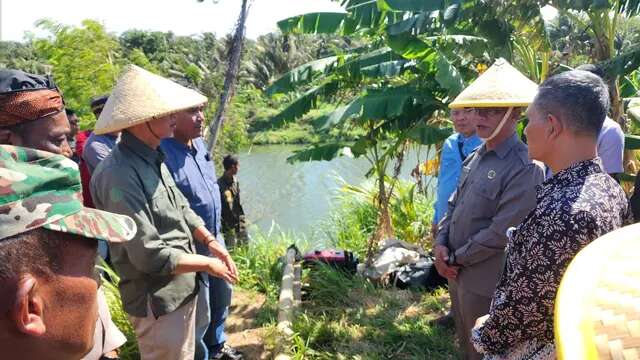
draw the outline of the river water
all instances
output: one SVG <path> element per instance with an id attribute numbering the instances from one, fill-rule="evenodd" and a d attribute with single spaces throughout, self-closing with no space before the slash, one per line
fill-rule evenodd
<path id="1" fill-rule="evenodd" d="M 332 208 L 332 201 L 340 188 L 342 179 L 348 183 L 358 185 L 366 180 L 365 175 L 371 166 L 365 158 L 338 157 L 330 161 L 314 161 L 289 164 L 285 159 L 301 146 L 289 145 L 270 145 L 268 146 L 255 146 L 242 150 L 239 154 L 240 165 L 239 178 L 243 206 L 248 219 L 253 224 L 251 232 L 257 230 L 267 233 L 272 229 L 305 237 L 311 237 L 321 221 L 326 220 Z M 410 150 L 406 155 L 400 178 L 410 179 L 410 173 L 420 158 L 423 162 L 427 154 L 427 147 Z"/>

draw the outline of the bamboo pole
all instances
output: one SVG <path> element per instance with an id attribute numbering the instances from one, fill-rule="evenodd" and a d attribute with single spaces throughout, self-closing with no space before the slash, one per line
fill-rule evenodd
<path id="1" fill-rule="evenodd" d="M 291 327 L 295 308 L 300 304 L 300 280 L 301 272 L 300 265 L 295 264 L 296 248 L 289 248 L 285 256 L 285 265 L 282 280 L 278 308 L 278 323 L 277 328 L 281 335 L 281 344 L 288 344 L 293 333 Z M 274 358 L 277 360 L 289 360 L 290 358 L 285 352 L 287 345 L 281 347 L 281 352 Z"/>

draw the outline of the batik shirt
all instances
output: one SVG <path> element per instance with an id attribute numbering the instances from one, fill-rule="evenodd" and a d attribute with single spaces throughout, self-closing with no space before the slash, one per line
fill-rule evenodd
<path id="1" fill-rule="evenodd" d="M 472 340 L 477 350 L 485 355 L 485 359 L 548 359 L 555 358 L 553 323 L 554 302 L 562 276 L 570 262 L 583 247 L 600 236 L 626 224 L 630 215 L 627 199 L 622 189 L 613 178 L 603 172 L 599 157 L 592 160 L 580 162 L 558 173 L 537 188 L 537 206 L 510 235 L 507 250 L 506 266 L 496 289 L 488 318 L 483 325 L 472 330 Z"/>

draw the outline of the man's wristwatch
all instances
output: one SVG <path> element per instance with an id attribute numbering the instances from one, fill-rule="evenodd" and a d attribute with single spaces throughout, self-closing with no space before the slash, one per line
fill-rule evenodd
<path id="1" fill-rule="evenodd" d="M 446 263 L 450 266 L 460 266 L 456 261 L 456 257 L 454 252 L 451 252 L 449 255 Z"/>

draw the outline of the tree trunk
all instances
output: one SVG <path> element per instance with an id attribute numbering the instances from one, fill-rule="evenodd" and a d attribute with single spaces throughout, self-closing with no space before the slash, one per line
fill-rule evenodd
<path id="1" fill-rule="evenodd" d="M 377 202 L 376 206 L 378 209 L 378 214 L 377 225 L 375 230 L 368 240 L 366 260 L 366 265 L 371 266 L 374 254 L 380 242 L 381 241 L 393 235 L 393 229 L 390 216 L 389 207 L 390 194 L 387 191 L 385 185 L 385 175 L 384 166 L 379 166 L 377 170 L 378 179 L 377 181 L 378 187 Z"/>
<path id="2" fill-rule="evenodd" d="M 376 173 L 378 177 L 378 189 L 377 202 L 376 206 L 379 212 L 375 231 L 368 240 L 366 260 L 365 263 L 367 267 L 372 265 L 374 253 L 377 249 L 382 241 L 394 237 L 394 230 L 389 206 L 394 189 L 397 182 L 404 159 L 404 155 L 406 144 L 404 144 L 397 155 L 391 184 L 388 189 L 385 184 L 386 170 L 386 162 L 378 156 L 376 149 L 374 149 L 374 156 Z"/>
<path id="3" fill-rule="evenodd" d="M 238 74 L 240 66 L 242 52 L 245 34 L 245 26 L 249 8 L 249 0 L 242 0 L 242 5 L 236 26 L 231 46 L 228 57 L 228 62 L 223 89 L 215 115 L 208 129 L 208 147 L 209 151 L 213 151 L 216 145 L 217 138 L 224 122 L 226 109 L 234 93 Z"/>

